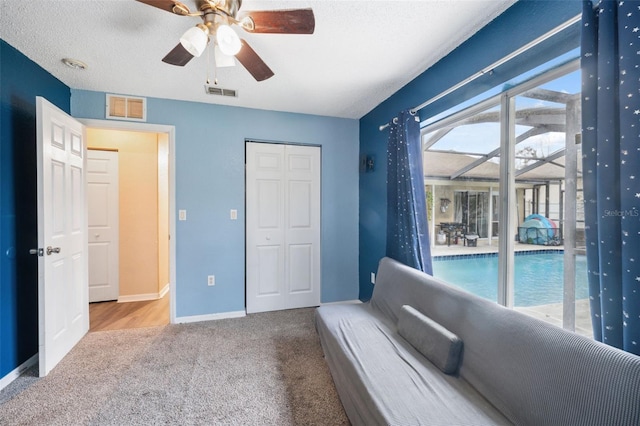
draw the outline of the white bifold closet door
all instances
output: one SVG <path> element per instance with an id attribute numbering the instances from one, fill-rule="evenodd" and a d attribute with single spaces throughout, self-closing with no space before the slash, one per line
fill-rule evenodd
<path id="1" fill-rule="evenodd" d="M 320 207 L 321 147 L 247 142 L 246 147 L 246 311 L 250 313 L 315 306 L 320 305 Z"/>

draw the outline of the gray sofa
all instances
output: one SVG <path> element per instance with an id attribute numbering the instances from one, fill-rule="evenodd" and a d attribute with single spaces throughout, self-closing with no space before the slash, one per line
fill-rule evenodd
<path id="1" fill-rule="evenodd" d="M 385 257 L 380 262 L 372 299 L 368 303 L 327 305 L 317 308 L 316 325 L 328 365 L 345 410 L 353 425 L 482 425 L 499 424 L 538 425 L 640 425 L 640 358 L 519 313 L 450 286 L 432 277 Z"/>

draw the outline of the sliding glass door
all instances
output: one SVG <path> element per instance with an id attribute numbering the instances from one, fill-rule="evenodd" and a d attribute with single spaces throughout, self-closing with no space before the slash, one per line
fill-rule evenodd
<path id="1" fill-rule="evenodd" d="M 483 192 L 473 191 L 456 191 L 454 201 L 456 216 L 456 221 L 465 225 L 466 232 L 470 234 L 475 234 L 482 238 L 486 238 L 488 234 L 489 198 L 489 193 L 484 191 Z"/>
<path id="2" fill-rule="evenodd" d="M 585 275 L 582 185 L 580 142 L 581 79 L 578 60 L 574 60 L 471 107 L 426 126 L 423 130 L 425 180 L 431 184 L 454 188 L 455 221 L 464 224 L 469 232 L 476 233 L 482 238 L 498 236 L 497 245 L 467 248 L 470 252 L 497 256 L 497 283 L 490 278 L 483 286 L 497 286 L 493 296 L 497 302 L 571 330 L 589 335 L 590 329 Z M 498 181 L 499 187 L 488 192 L 483 188 L 494 188 Z M 480 268 L 468 262 L 470 268 Z M 458 270 L 466 266 L 461 262 Z"/>

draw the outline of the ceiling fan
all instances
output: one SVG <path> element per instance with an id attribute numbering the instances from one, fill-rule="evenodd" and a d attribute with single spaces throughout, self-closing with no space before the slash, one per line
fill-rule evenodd
<path id="1" fill-rule="evenodd" d="M 193 12 L 184 4 L 179 1 L 169 0 L 136 0 L 142 3 L 182 16 L 199 16 L 203 21 L 188 29 L 180 39 L 180 43 L 162 59 L 166 63 L 178 66 L 184 66 L 194 57 L 199 57 L 205 50 L 210 38 L 214 39 L 217 47 L 226 55 L 235 57 L 257 81 L 262 81 L 274 76 L 273 72 L 247 42 L 238 36 L 231 26 L 236 25 L 251 33 L 296 34 L 313 34 L 315 26 L 315 18 L 311 8 L 301 9 L 273 10 L 259 11 L 240 11 L 242 0 L 196 0 L 198 11 Z"/>

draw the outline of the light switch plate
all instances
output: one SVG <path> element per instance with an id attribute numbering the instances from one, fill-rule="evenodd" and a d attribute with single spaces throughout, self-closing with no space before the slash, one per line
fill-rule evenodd
<path id="1" fill-rule="evenodd" d="M 230 212 L 230 219 L 233 220 L 237 220 L 237 210 L 235 209 L 231 209 Z"/>
<path id="2" fill-rule="evenodd" d="M 179 220 L 181 221 L 185 221 L 187 217 L 187 213 L 186 210 L 179 210 Z"/>

